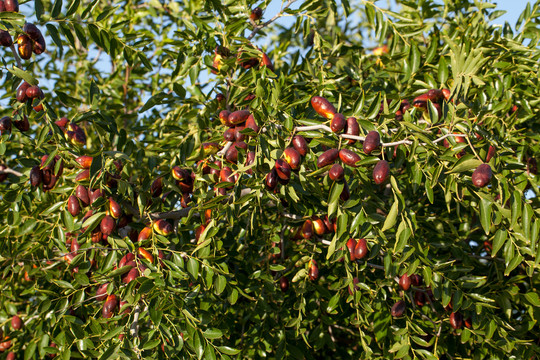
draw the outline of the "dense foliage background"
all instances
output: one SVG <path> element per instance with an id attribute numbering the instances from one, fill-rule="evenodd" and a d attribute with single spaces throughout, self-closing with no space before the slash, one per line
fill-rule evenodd
<path id="1" fill-rule="evenodd" d="M 12 119 L 0 121 L 0 265 L 0 319 L 3 356 L 18 358 L 274 358 L 535 359 L 540 352 L 539 197 L 536 163 L 539 152 L 539 3 L 527 6 L 513 31 L 509 25 L 490 25 L 500 14 L 495 5 L 478 0 L 396 1 L 393 11 L 375 1 L 284 1 L 281 12 L 250 16 L 254 7 L 267 8 L 268 1 L 90 1 L 37 0 L 20 4 L 20 12 L 0 12 L 0 26 L 16 40 L 26 21 L 38 25 L 48 46 L 46 52 L 21 61 L 18 46 L 3 46 L 1 115 Z M 356 117 L 362 138 L 370 131 L 378 131 L 383 144 L 367 155 L 361 140 L 352 144 L 310 105 L 312 96 L 323 96 L 346 118 Z M 235 132 L 238 140 L 247 135 L 236 159 L 229 158 L 220 112 L 248 109 L 258 126 Z M 278 182 L 272 170 L 296 134 L 310 141 L 298 170 Z M 344 165 L 345 181 L 331 181 L 328 166 L 317 167 L 320 154 L 333 148 L 353 150 L 361 160 L 354 166 Z M 473 186 L 472 171 L 487 162 L 494 174 L 486 187 Z M 40 88 L 44 96 L 20 102 L 15 98 L 23 80 Z M 348 239 L 366 239 L 367 255 L 356 261 L 347 249 Z M 373 181 L 373 168 L 382 158 L 390 164 L 390 176 L 380 186 Z M 448 89 L 447 97 L 413 102 L 431 89 Z M 404 273 L 418 275 L 410 288 L 397 284 Z M 274 20 L 285 15 L 296 19 L 289 29 L 275 24 Z M 79 186 L 92 190 L 87 208 L 82 205 Z M 414 106 L 404 110 L 402 99 Z M 218 167 L 230 166 L 232 175 Z"/>

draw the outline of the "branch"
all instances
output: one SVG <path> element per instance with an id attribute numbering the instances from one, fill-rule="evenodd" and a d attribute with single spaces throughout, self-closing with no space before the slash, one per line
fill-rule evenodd
<path id="1" fill-rule="evenodd" d="M 321 124 L 320 125 L 300 126 L 297 127 L 293 130 L 297 132 L 303 131 L 322 130 L 329 132 L 333 132 L 330 127 L 325 125 Z M 381 143 L 381 146 L 386 147 L 394 146 L 403 144 L 407 145 L 411 145 L 414 143 L 410 140 L 404 139 L 399 141 L 385 143 Z M 468 136 L 465 134 L 446 134 L 432 141 L 433 145 L 449 137 L 465 137 L 468 141 Z M 342 138 L 355 140 L 360 141 L 364 141 L 365 137 L 358 136 L 345 134 L 336 135 Z M 420 143 L 420 145 L 425 146 L 427 143 Z"/>
<path id="2" fill-rule="evenodd" d="M 138 323 L 141 310 L 139 304 L 137 304 L 134 310 L 134 314 L 133 321 L 130 327 L 130 335 L 132 338 L 136 338 L 138 335 L 139 327 L 139 323 Z"/>
<path id="3" fill-rule="evenodd" d="M 221 156 L 225 154 L 226 154 L 226 153 L 232 145 L 234 143 L 229 141 L 220 151 L 216 153 L 217 156 Z"/>
<path id="4" fill-rule="evenodd" d="M 17 171 L 10 168 L 6 168 L 2 170 L 0 170 L 0 174 L 10 174 L 14 175 L 18 177 L 22 177 L 23 175 L 23 174 Z"/>
<path id="5" fill-rule="evenodd" d="M 18 55 L 14 45 L 13 43 L 10 47 L 11 50 L 13 54 L 16 61 L 17 65 L 20 69 L 23 69 L 23 66 L 21 60 Z"/>
<path id="6" fill-rule="evenodd" d="M 258 32 L 260 30 L 266 27 L 279 18 L 284 15 L 283 11 L 289 8 L 293 3 L 297 1 L 298 0 L 288 0 L 286 4 L 281 9 L 279 13 L 277 14 L 272 18 L 264 23 L 260 25 L 255 26 L 255 27 L 252 32 L 247 38 L 248 41 L 252 39 Z"/>
<path id="7" fill-rule="evenodd" d="M 188 207 L 180 210 L 157 213 L 151 213 L 147 215 L 153 220 L 164 219 L 179 219 L 188 216 L 189 213 L 192 207 Z"/>

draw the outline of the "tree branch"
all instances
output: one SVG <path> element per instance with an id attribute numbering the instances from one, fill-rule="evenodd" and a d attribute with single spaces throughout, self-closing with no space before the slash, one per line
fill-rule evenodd
<path id="1" fill-rule="evenodd" d="M 10 47 L 11 50 L 16 61 L 18 67 L 22 70 L 24 70 L 23 67 L 21 60 L 18 55 L 14 45 L 13 43 Z"/>
<path id="2" fill-rule="evenodd" d="M 255 27 L 252 32 L 247 38 L 247 40 L 251 40 L 258 32 L 260 30 L 266 27 L 279 18 L 284 15 L 283 11 L 289 8 L 293 3 L 297 1 L 298 0 L 288 0 L 286 4 L 281 9 L 279 13 L 278 13 L 272 18 L 264 23 L 260 25 L 255 26 Z"/>
<path id="3" fill-rule="evenodd" d="M 17 171 L 10 168 L 6 168 L 2 170 L 0 170 L 0 174 L 10 174 L 14 175 L 18 177 L 22 177 L 23 175 L 23 174 Z"/>

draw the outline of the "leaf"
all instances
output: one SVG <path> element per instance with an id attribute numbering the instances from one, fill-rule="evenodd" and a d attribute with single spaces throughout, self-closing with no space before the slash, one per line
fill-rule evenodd
<path id="1" fill-rule="evenodd" d="M 203 332 L 203 336 L 208 339 L 214 339 L 221 338 L 223 335 L 222 331 L 218 329 L 212 328 L 214 329 L 207 329 Z"/>
<path id="2" fill-rule="evenodd" d="M 383 232 L 391 228 L 395 225 L 397 218 L 399 206 L 399 201 L 395 200 L 386 218 L 383 226 L 381 230 Z"/>
<path id="3" fill-rule="evenodd" d="M 468 171 L 472 169 L 476 169 L 482 163 L 480 160 L 476 159 L 467 159 L 469 160 L 462 161 L 458 161 L 454 167 L 449 171 L 446 173 L 459 173 Z"/>
<path id="4" fill-rule="evenodd" d="M 239 353 L 241 351 L 227 346 L 218 346 L 217 349 L 222 353 L 229 355 L 235 355 Z"/>
<path id="5" fill-rule="evenodd" d="M 29 73 L 19 68 L 14 66 L 12 70 L 8 68 L 7 70 L 14 75 L 22 79 L 32 85 L 37 85 L 40 83 Z"/>
<path id="6" fill-rule="evenodd" d="M 480 221 L 486 235 L 488 235 L 490 230 L 491 224 L 492 202 L 482 198 L 480 201 Z"/>
<path id="7" fill-rule="evenodd" d="M 334 182 L 330 191 L 330 193 L 328 201 L 328 218 L 332 218 L 335 213 L 336 213 L 339 203 L 340 196 L 342 192 L 344 187 L 344 183 L 342 182 Z"/>
<path id="8" fill-rule="evenodd" d="M 504 244 L 507 238 L 507 233 L 504 229 L 499 229 L 496 233 L 492 244 L 492 248 L 491 257 L 495 257 L 497 253 L 501 248 Z"/>
<path id="9" fill-rule="evenodd" d="M 522 263 L 524 257 L 518 254 L 514 256 L 507 265 L 504 274 L 506 276 L 508 276 L 512 270 L 513 270 Z"/>
<path id="10" fill-rule="evenodd" d="M 194 258 L 190 258 L 188 261 L 187 266 L 188 273 L 192 276 L 193 279 L 197 279 L 198 278 L 199 270 L 199 263 Z"/>

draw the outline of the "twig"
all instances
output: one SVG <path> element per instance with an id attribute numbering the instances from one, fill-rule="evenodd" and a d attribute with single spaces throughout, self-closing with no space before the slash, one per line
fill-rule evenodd
<path id="1" fill-rule="evenodd" d="M 139 304 L 137 304 L 134 310 L 133 322 L 132 323 L 130 327 L 130 335 L 132 338 L 136 338 L 138 336 L 139 326 L 139 319 L 141 310 Z"/>
<path id="2" fill-rule="evenodd" d="M 248 41 L 252 39 L 258 32 L 260 30 L 266 27 L 279 18 L 284 15 L 283 11 L 290 7 L 297 0 L 288 0 L 286 4 L 281 9 L 279 13 L 278 13 L 273 17 L 269 20 L 262 24 L 255 27 L 252 32 L 247 38 Z"/>
<path id="3" fill-rule="evenodd" d="M 192 207 L 188 207 L 180 210 L 157 213 L 151 213 L 147 215 L 153 220 L 164 219 L 179 219 L 188 216 L 189 213 Z"/>
<path id="4" fill-rule="evenodd" d="M 220 151 L 216 153 L 217 156 L 221 156 L 225 154 L 226 154 L 226 153 L 229 149 L 232 146 L 233 142 L 228 142 Z"/>
<path id="5" fill-rule="evenodd" d="M 21 60 L 18 55 L 14 45 L 13 43 L 10 47 L 11 50 L 13 54 L 16 61 L 17 65 L 20 69 L 23 69 L 23 66 Z"/>
<path id="6" fill-rule="evenodd" d="M 6 168 L 2 170 L 0 170 L 0 174 L 10 174 L 14 175 L 18 177 L 22 177 L 23 175 L 23 174 L 17 171 L 10 168 Z"/>

